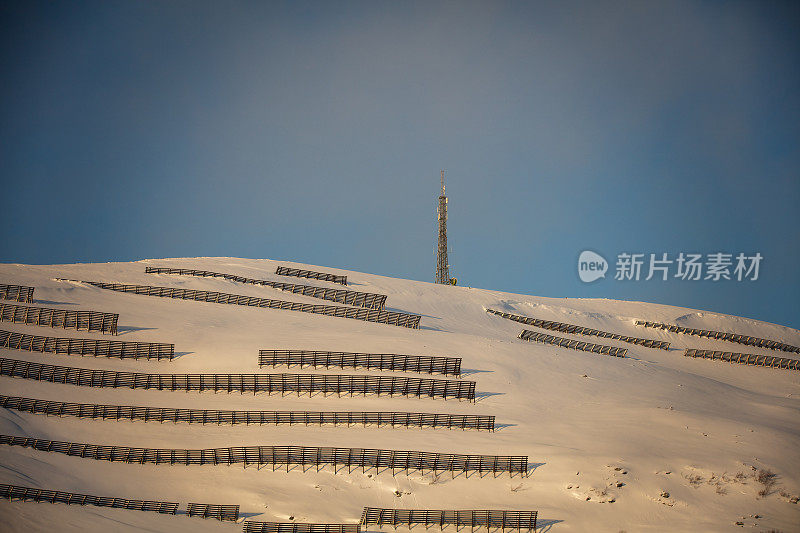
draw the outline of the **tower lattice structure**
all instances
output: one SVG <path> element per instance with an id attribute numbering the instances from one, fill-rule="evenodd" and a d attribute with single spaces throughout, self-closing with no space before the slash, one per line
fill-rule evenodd
<path id="1" fill-rule="evenodd" d="M 447 198 L 445 194 L 444 175 L 444 169 L 441 172 L 441 194 L 438 200 L 438 246 L 437 250 L 436 283 L 445 284 L 451 284 L 449 270 L 447 240 Z"/>

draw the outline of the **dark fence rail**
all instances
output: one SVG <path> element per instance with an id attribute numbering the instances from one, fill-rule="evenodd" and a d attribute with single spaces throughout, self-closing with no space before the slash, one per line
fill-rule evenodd
<path id="1" fill-rule="evenodd" d="M 237 275 L 200 270 L 158 267 L 146 267 L 146 273 L 187 275 L 203 277 L 218 277 L 242 283 L 265 286 L 293 293 L 355 306 L 377 309 L 384 309 L 387 295 L 354 291 L 342 289 L 336 289 L 278 282 L 243 277 Z"/>
<path id="2" fill-rule="evenodd" d="M 756 347 L 784 351 L 794 353 L 800 353 L 800 347 L 787 344 L 772 340 L 738 334 L 691 328 L 668 324 L 637 320 L 636 325 L 652 328 L 660 329 L 676 333 L 711 338 L 709 339 L 723 340 Z"/>
<path id="3" fill-rule="evenodd" d="M 92 311 L 81 311 L 16 305 L 12 304 L 0 303 L 0 321 L 4 321 L 34 325 L 74 329 L 107 333 L 116 335 L 119 315 L 117 314 Z"/>
<path id="4" fill-rule="evenodd" d="M 293 268 L 278 266 L 276 272 L 277 275 L 291 276 L 322 280 L 347 285 L 347 277 L 343 275 L 337 275 Z"/>
<path id="5" fill-rule="evenodd" d="M 507 313 L 490 309 L 485 309 L 489 313 L 494 314 L 507 319 L 545 329 L 571 334 L 575 334 L 602 337 L 651 348 L 658 348 L 668 350 L 670 346 L 669 342 L 646 339 L 626 336 L 585 327 L 564 323 L 543 320 L 526 316 Z"/>
<path id="6" fill-rule="evenodd" d="M 800 370 L 800 360 L 794 359 L 763 355 L 747 354 L 728 352 L 697 349 L 686 349 L 684 355 L 688 357 L 712 359 L 741 364 L 770 367 L 794 370 Z"/>
<path id="7" fill-rule="evenodd" d="M 437 356 L 425 356 L 394 354 L 362 353 L 323 351 L 295 350 L 259 350 L 259 366 L 277 366 L 282 365 L 291 367 L 292 365 L 330 368 L 363 368 L 394 371 L 399 371 L 459 376 L 461 372 L 461 358 Z"/>
<path id="8" fill-rule="evenodd" d="M 535 332 L 528 330 L 523 330 L 518 337 L 523 340 L 540 342 L 566 348 L 577 350 L 618 357 L 625 357 L 628 349 L 590 343 L 550 335 L 543 333 Z"/>
<path id="9" fill-rule="evenodd" d="M 164 359 L 172 360 L 174 356 L 174 344 L 100 340 L 48 337 L 24 334 L 0 330 L 0 348 L 6 348 L 26 351 L 72 355 L 138 359 L 142 358 L 159 360 Z"/>
<path id="10" fill-rule="evenodd" d="M 311 425 L 375 425 L 379 426 L 489 430 L 494 432 L 495 420 L 494 415 L 464 415 L 439 413 L 387 412 L 328 412 L 306 411 L 258 411 L 208 410 L 179 408 L 84 404 L 11 396 L 0 395 L 0 407 L 36 414 L 60 416 L 71 416 L 91 419 L 197 423 L 204 424 Z"/>
<path id="11" fill-rule="evenodd" d="M 239 505 L 223 505 L 209 504 L 193 503 L 189 502 L 187 508 L 187 515 L 191 517 L 211 518 L 223 521 L 237 521 L 239 517 Z"/>
<path id="12" fill-rule="evenodd" d="M 63 503 L 69 505 L 92 505 L 96 506 L 155 512 L 165 514 L 176 514 L 178 503 L 160 501 L 132 500 L 121 498 L 97 496 L 21 486 L 4 484 L 0 484 L 0 497 L 10 500 L 16 500 L 55 503 Z"/>
<path id="13" fill-rule="evenodd" d="M 475 381 L 462 381 L 384 376 L 308 374 L 154 374 L 98 370 L 42 364 L 12 359 L 0 358 L 0 375 L 82 386 L 119 388 L 194 391 L 208 391 L 285 393 L 290 392 L 356 395 L 381 394 L 467 400 L 475 401 Z"/>
<path id="14" fill-rule="evenodd" d="M 28 286 L 5 284 L 0 284 L 0 299 L 7 300 L 11 300 L 29 303 L 33 302 L 34 287 Z"/>
<path id="15" fill-rule="evenodd" d="M 333 524 L 301 523 L 291 522 L 287 523 L 273 522 L 266 522 L 244 521 L 243 533 L 360 533 L 360 524 Z"/>
<path id="16" fill-rule="evenodd" d="M 298 446 L 250 446 L 204 449 L 166 449 L 140 448 L 67 442 L 6 435 L 0 435 L 0 444 L 32 448 L 40 451 L 60 453 L 71 456 L 116 462 L 181 465 L 219 465 L 224 464 L 285 465 L 288 471 L 290 465 L 315 466 L 333 465 L 335 471 L 340 467 L 371 469 L 379 471 L 383 469 L 409 473 L 413 470 L 439 472 L 471 472 L 499 474 L 507 473 L 528 476 L 528 456 L 501 456 L 456 454 L 418 451 Z"/>
<path id="17" fill-rule="evenodd" d="M 363 511 L 360 524 L 364 526 L 375 525 L 379 526 L 388 525 L 396 527 L 399 525 L 411 528 L 415 525 L 420 524 L 424 525 L 426 529 L 430 526 L 438 526 L 442 529 L 449 525 L 455 525 L 457 530 L 461 527 L 480 527 L 506 529 L 525 529 L 531 531 L 536 529 L 538 511 L 490 510 L 447 510 L 395 509 L 375 508 L 365 507 Z"/>
<path id="18" fill-rule="evenodd" d="M 143 295 L 226 304 L 305 312 L 337 317 L 354 319 L 418 329 L 421 316 L 405 313 L 373 309 L 310 304 L 207 291 L 178 288 L 115 284 L 110 283 L 64 279 L 60 281 L 70 281 L 89 284 L 103 289 Z"/>

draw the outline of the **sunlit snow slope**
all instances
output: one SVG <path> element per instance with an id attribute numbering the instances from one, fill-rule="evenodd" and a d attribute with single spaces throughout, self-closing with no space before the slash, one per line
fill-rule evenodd
<path id="1" fill-rule="evenodd" d="M 273 471 L 272 467 L 143 465 L 105 462 L 0 445 L 0 483 L 137 499 L 241 505 L 242 516 L 250 520 L 331 523 L 357 522 L 363 507 L 451 509 L 538 509 L 540 531 L 717 531 L 750 530 L 800 531 L 800 372 L 684 358 L 684 347 L 797 357 L 791 354 L 639 327 L 633 321 L 641 319 L 751 335 L 800 346 L 800 331 L 776 325 L 689 309 L 635 302 L 545 298 L 405 280 L 288 262 L 226 258 L 183 258 L 121 263 L 39 266 L 0 264 L 0 282 L 36 286 L 34 305 L 120 313 L 120 336 L 1 322 L 0 329 L 39 335 L 175 343 L 175 361 L 124 360 L 0 350 L 1 357 L 76 367 L 160 373 L 293 373 L 380 374 L 368 370 L 258 368 L 258 349 L 296 349 L 454 356 L 463 358 L 464 379 L 477 381 L 478 402 L 421 398 L 177 392 L 92 388 L 0 377 L 0 394 L 82 403 L 253 410 L 387 411 L 493 414 L 497 417 L 497 432 L 377 427 L 204 425 L 60 418 L 0 409 L 0 433 L 76 442 L 162 448 L 205 448 L 250 445 L 312 445 L 526 456 L 533 468 L 528 477 L 420 474 L 295 468 Z M 124 294 L 55 278 L 191 288 L 318 304 L 335 303 L 221 279 L 145 273 L 145 266 L 203 269 L 255 278 L 337 288 L 333 283 L 274 275 L 277 264 L 348 275 L 349 289 L 388 295 L 387 309 L 422 314 L 420 330 L 305 313 Z M 4 531 L 241 531 L 241 524 L 126 510 L 2 501 L 0 505 L 0 528 Z M 629 349 L 624 359 L 523 341 L 516 337 L 527 326 L 486 313 L 487 308 L 672 343 L 668 352 L 599 338 L 549 333 Z M 761 498 L 754 469 L 768 469 L 777 474 L 777 483 Z"/>

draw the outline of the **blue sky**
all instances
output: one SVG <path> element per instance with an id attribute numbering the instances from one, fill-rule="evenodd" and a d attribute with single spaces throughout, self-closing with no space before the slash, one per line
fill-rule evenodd
<path id="1" fill-rule="evenodd" d="M 436 209 L 440 169 L 445 169 L 450 203 L 451 270 L 463 285 L 549 296 L 622 298 L 687 306 L 800 327 L 800 37 L 800 9 L 795 2 L 168 2 L 30 2 L 0 4 L 0 152 L 3 204 L 0 214 L 0 261 L 27 263 L 101 262 L 184 256 L 269 257 L 432 281 L 435 267 Z M 614 281 L 614 262 L 618 253 L 762 253 L 758 281 Z M 587 285 L 577 278 L 577 256 L 586 248 L 600 253 L 611 263 L 608 277 Z"/>

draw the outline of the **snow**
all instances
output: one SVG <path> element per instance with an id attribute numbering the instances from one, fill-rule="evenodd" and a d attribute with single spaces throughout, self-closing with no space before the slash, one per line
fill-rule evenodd
<path id="1" fill-rule="evenodd" d="M 444 475 L 339 471 L 273 467 L 132 465 L 84 459 L 9 446 L 0 446 L 0 482 L 106 496 L 186 502 L 240 504 L 242 516 L 259 521 L 356 522 L 364 506 L 398 508 L 539 510 L 540 531 L 733 531 L 740 520 L 745 530 L 800 531 L 800 507 L 789 498 L 800 495 L 800 375 L 796 372 L 683 357 L 685 347 L 796 357 L 790 354 L 635 326 L 636 319 L 740 333 L 800 345 L 800 331 L 759 321 L 665 305 L 610 300 L 545 298 L 463 287 L 454 287 L 281 261 L 228 258 L 180 258 L 121 263 L 35 266 L 0 264 L 0 282 L 35 286 L 35 305 L 120 313 L 118 340 L 174 343 L 179 356 L 172 362 L 107 359 L 0 350 L 2 357 L 86 368 L 172 373 L 326 372 L 333 374 L 375 374 L 375 370 L 258 368 L 258 349 L 298 349 L 459 356 L 467 379 L 477 381 L 478 402 L 411 398 L 205 393 L 89 388 L 0 377 L 1 394 L 72 402 L 214 409 L 273 410 L 366 410 L 494 414 L 500 427 L 495 433 L 473 431 L 330 426 L 237 426 L 89 420 L 50 417 L 0 409 L 0 433 L 77 442 L 172 448 L 204 448 L 249 445 L 297 445 L 357 447 L 526 456 L 535 468 L 529 477 Z M 223 279 L 144 273 L 145 266 L 204 269 L 255 278 L 341 288 L 333 283 L 274 275 L 277 265 L 348 275 L 348 289 L 388 294 L 387 309 L 422 314 L 420 330 L 312 314 L 125 294 L 56 278 L 192 288 L 312 303 L 332 303 Z M 0 522 L 4 531 L 239 531 L 242 525 L 152 513 L 101 508 L 0 501 Z M 593 337 L 572 338 L 628 348 L 627 359 L 603 356 L 516 339 L 522 328 L 536 329 L 484 312 L 488 308 L 672 343 L 669 352 Z M 114 339 L 93 333 L 2 323 L 0 329 L 62 337 Z M 773 470 L 778 476 L 773 492 L 760 498 L 753 468 Z"/>

